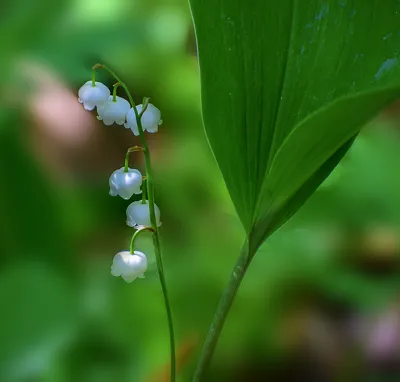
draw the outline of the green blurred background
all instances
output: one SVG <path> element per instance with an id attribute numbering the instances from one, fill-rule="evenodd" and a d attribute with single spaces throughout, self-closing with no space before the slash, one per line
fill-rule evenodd
<path id="1" fill-rule="evenodd" d="M 180 381 L 189 381 L 202 342 L 244 236 L 202 129 L 200 109 L 200 87 L 194 37 L 187 0 L 69 0 L 5 1 L 1 3 L 0 24 L 1 80 L 0 91 L 0 249 L 0 382 L 53 382 L 165 381 L 169 358 L 166 319 L 149 236 L 140 238 L 137 248 L 147 252 L 151 264 L 146 279 L 129 284 L 110 276 L 111 261 L 116 252 L 128 247 L 132 231 L 125 223 L 126 201 L 108 196 L 108 177 L 122 165 L 126 149 L 140 142 L 130 131 L 116 125 L 106 127 L 96 120 L 95 113 L 85 112 L 77 100 L 77 89 L 90 78 L 90 67 L 97 62 L 107 63 L 125 80 L 138 102 L 146 95 L 161 109 L 164 122 L 158 134 L 146 135 L 152 150 L 155 174 L 156 201 L 161 210 L 164 258 L 176 328 Z M 394 105 L 366 128 L 344 160 L 301 211 L 263 246 L 248 272 L 224 330 L 207 381 L 383 381 L 400 379 L 400 234 L 400 141 L 398 106 Z M 143 169 L 141 154 L 133 154 L 131 166 Z M 102 72 L 97 79 L 111 86 L 114 80 Z"/>

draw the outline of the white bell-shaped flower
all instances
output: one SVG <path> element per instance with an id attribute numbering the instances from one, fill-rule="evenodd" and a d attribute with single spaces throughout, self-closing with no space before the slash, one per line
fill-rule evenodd
<path id="1" fill-rule="evenodd" d="M 145 278 L 144 273 L 147 269 L 148 264 L 146 255 L 140 251 L 136 251 L 132 254 L 128 251 L 121 251 L 114 256 L 113 263 L 111 267 L 111 274 L 116 277 L 121 276 L 122 279 L 128 283 L 132 282 L 137 278 Z"/>
<path id="2" fill-rule="evenodd" d="M 128 172 L 124 172 L 124 166 L 111 174 L 109 181 L 110 190 L 109 194 L 112 196 L 116 196 L 118 195 L 124 199 L 127 200 L 131 198 L 133 194 L 141 194 L 142 176 L 139 170 L 128 168 Z"/>
<path id="3" fill-rule="evenodd" d="M 145 204 L 142 203 L 142 201 L 137 201 L 130 204 L 126 210 L 127 218 L 126 224 L 131 227 L 142 226 L 151 226 L 150 216 L 150 212 L 148 200 L 147 199 Z M 157 226 L 161 226 L 160 217 L 160 211 L 157 205 L 154 204 L 155 209 L 155 213 Z"/>
<path id="4" fill-rule="evenodd" d="M 103 105 L 108 99 L 110 95 L 110 91 L 107 86 L 100 82 L 96 82 L 94 87 L 92 81 L 88 81 L 78 90 L 78 101 L 83 104 L 84 109 L 90 111 L 97 107 Z"/>
<path id="5" fill-rule="evenodd" d="M 127 114 L 130 108 L 129 102 L 125 99 L 121 97 L 117 96 L 114 102 L 112 94 L 105 103 L 97 107 L 98 117 L 99 120 L 103 120 L 104 124 L 108 126 L 113 124 L 114 122 L 120 125 L 124 124 Z"/>
<path id="6" fill-rule="evenodd" d="M 144 131 L 148 131 L 150 133 L 154 133 L 158 131 L 158 126 L 162 124 L 161 115 L 160 110 L 150 103 L 149 103 L 146 110 L 141 117 L 142 126 Z M 128 112 L 126 116 L 127 121 L 124 126 L 127 128 L 130 128 L 135 136 L 138 136 L 139 134 L 135 113 L 132 107 Z M 136 106 L 138 113 L 142 111 L 144 105 L 141 104 Z"/>

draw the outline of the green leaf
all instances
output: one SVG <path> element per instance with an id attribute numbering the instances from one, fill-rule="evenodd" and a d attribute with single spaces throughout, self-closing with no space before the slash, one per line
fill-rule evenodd
<path id="1" fill-rule="evenodd" d="M 307 200 L 332 171 L 340 160 L 341 160 L 350 148 L 354 141 L 355 137 L 347 142 L 329 158 L 299 190 L 290 198 L 286 202 L 284 208 L 277 209 L 275 214 L 272 213 L 266 216 L 258 222 L 256 226 L 250 234 L 251 238 L 250 242 L 253 247 L 250 253 L 255 253 L 266 238 L 293 216 L 296 212 Z"/>
<path id="2" fill-rule="evenodd" d="M 198 45 L 202 87 L 203 120 L 209 141 L 239 216 L 248 234 L 257 239 L 254 245 L 258 247 L 264 239 L 294 214 L 338 163 L 347 149 L 346 143 L 356 136 L 361 127 L 382 108 L 400 96 L 400 4 L 397 0 L 371 1 L 366 4 L 364 0 L 309 0 L 253 1 L 250 5 L 239 0 L 190 0 Z"/>

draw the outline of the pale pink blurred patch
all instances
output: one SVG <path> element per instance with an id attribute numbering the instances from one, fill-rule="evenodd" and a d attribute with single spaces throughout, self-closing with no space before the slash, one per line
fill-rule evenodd
<path id="1" fill-rule="evenodd" d="M 397 303 L 394 303 L 382 311 L 374 314 L 357 316 L 353 319 L 352 326 L 352 333 L 355 338 L 362 346 L 368 360 L 375 362 L 388 361 L 392 359 L 397 359 L 400 354 L 400 311 Z"/>
<path id="2" fill-rule="evenodd" d="M 25 62 L 21 64 L 23 72 L 29 81 L 33 83 L 34 89 L 28 101 L 35 123 L 38 128 L 50 136 L 50 137 L 66 146 L 75 147 L 80 147 L 87 144 L 95 130 L 95 122 L 94 115 L 84 110 L 77 99 L 77 95 L 73 94 L 68 87 L 57 74 L 48 67 L 43 66 L 35 62 Z"/>
<path id="3" fill-rule="evenodd" d="M 31 126 L 27 126 L 27 132 L 31 140 L 32 146 L 39 160 L 59 182 L 61 180 L 70 182 L 77 177 L 84 178 L 86 174 L 112 170 L 114 165 L 112 159 L 118 155 L 117 147 L 108 141 L 104 127 L 96 119 L 97 111 L 89 112 L 84 110 L 77 97 L 77 89 L 70 89 L 66 83 L 56 71 L 47 65 L 35 61 L 27 60 L 19 63 L 18 71 L 22 73 L 30 91 L 27 96 L 26 100 L 32 120 Z M 90 76 L 90 67 L 87 74 Z M 125 153 L 120 153 L 122 158 Z M 107 152 L 106 157 L 103 152 Z"/>
<path id="4" fill-rule="evenodd" d="M 399 352 L 400 321 L 399 311 L 393 310 L 385 313 L 377 319 L 373 326 L 370 329 L 367 345 L 367 351 L 370 356 L 378 359 L 390 357 Z"/>

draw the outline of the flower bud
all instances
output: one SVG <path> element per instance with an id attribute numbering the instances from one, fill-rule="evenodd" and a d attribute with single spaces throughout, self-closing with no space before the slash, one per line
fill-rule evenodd
<path id="1" fill-rule="evenodd" d="M 110 91 L 107 86 L 100 82 L 96 82 L 94 87 L 92 81 L 88 81 L 78 90 L 78 101 L 83 104 L 84 109 L 90 111 L 97 107 L 103 105 L 108 99 L 110 95 Z"/>
<path id="2" fill-rule="evenodd" d="M 137 278 L 145 278 L 144 273 L 147 269 L 147 258 L 145 254 L 139 251 L 134 251 L 133 255 L 128 251 L 121 251 L 114 256 L 113 263 L 111 267 L 111 274 L 116 277 L 121 276 L 122 279 L 128 283 L 132 282 Z"/>
<path id="3" fill-rule="evenodd" d="M 151 226 L 150 213 L 149 204 L 147 200 L 145 204 L 142 203 L 142 201 L 137 201 L 130 204 L 126 210 L 127 218 L 126 224 L 131 227 L 142 226 Z M 157 205 L 154 204 L 157 227 L 161 225 L 160 218 L 160 211 Z"/>
<path id="4" fill-rule="evenodd" d="M 103 123 L 108 126 L 113 124 L 114 122 L 120 125 L 124 124 L 127 114 L 130 108 L 129 102 L 125 99 L 121 97 L 117 96 L 115 101 L 113 100 L 113 96 L 109 96 L 107 101 L 102 105 L 97 107 L 98 117 L 99 120 L 103 120 Z"/>
<path id="5" fill-rule="evenodd" d="M 158 126 L 162 124 L 161 115 L 160 110 L 150 103 L 149 103 L 146 110 L 141 117 L 143 131 L 147 131 L 150 133 L 154 133 L 158 131 Z M 133 107 L 128 112 L 126 116 L 127 121 L 124 126 L 131 129 L 134 135 L 138 137 L 139 133 L 136 117 Z M 143 105 L 141 104 L 136 106 L 137 112 L 139 113 L 143 110 Z"/>
<path id="6" fill-rule="evenodd" d="M 124 199 L 127 200 L 131 198 L 133 194 L 141 194 L 142 174 L 137 170 L 128 168 L 128 172 L 124 172 L 124 166 L 111 174 L 109 181 L 110 190 L 109 195 L 114 196 L 120 195 L 119 196 Z"/>

